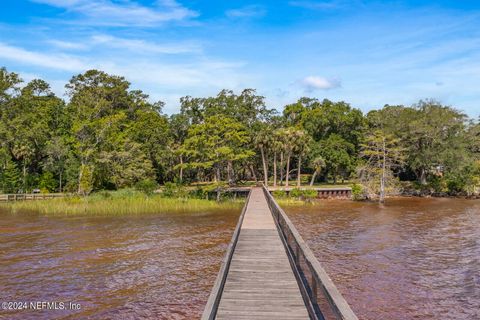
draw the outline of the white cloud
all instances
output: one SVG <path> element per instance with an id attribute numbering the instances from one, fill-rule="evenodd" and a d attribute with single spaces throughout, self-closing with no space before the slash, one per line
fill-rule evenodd
<path id="1" fill-rule="evenodd" d="M 163 44 L 154 43 L 139 39 L 131 39 L 121 38 L 103 34 L 92 36 L 92 44 L 98 44 L 110 47 L 124 49 L 138 53 L 169 54 L 194 53 L 200 53 L 202 50 L 201 46 L 197 43 L 190 42 L 186 42 Z"/>
<path id="2" fill-rule="evenodd" d="M 308 92 L 311 92 L 317 90 L 327 90 L 337 88 L 341 86 L 341 84 L 340 80 L 336 79 L 328 79 L 323 77 L 313 76 L 308 76 L 297 82 Z"/>
<path id="3" fill-rule="evenodd" d="M 235 9 L 227 10 L 225 13 L 228 17 L 233 18 L 239 18 L 258 17 L 263 16 L 267 13 L 264 7 L 257 5 L 250 5 L 244 7 Z"/>
<path id="4" fill-rule="evenodd" d="M 52 84 L 52 88 L 59 96 L 64 93 L 63 86 L 72 74 L 83 72 L 89 69 L 99 69 L 111 74 L 123 76 L 133 83 L 133 88 L 138 88 L 158 99 L 166 99 L 171 103 L 176 103 L 172 99 L 181 95 L 193 94 L 203 95 L 207 92 L 214 94 L 221 89 L 228 88 L 238 90 L 253 80 L 239 70 L 245 66 L 244 62 L 229 61 L 206 58 L 203 54 L 183 56 L 179 59 L 167 62 L 158 58 L 154 55 L 147 57 L 135 55 L 104 55 L 94 50 L 88 51 L 89 55 L 81 58 L 76 56 L 53 52 L 43 53 L 9 45 L 0 42 L 0 59 L 14 61 L 21 68 L 32 66 L 38 67 L 44 70 L 40 77 Z M 63 71 L 65 77 L 63 81 L 58 79 L 58 75 L 53 79 L 46 75 L 52 70 Z M 27 79 L 35 78 L 40 72 L 34 75 L 27 74 Z"/>
<path id="5" fill-rule="evenodd" d="M 302 8 L 314 10 L 322 10 L 335 9 L 341 7 L 343 4 L 339 1 L 311 1 L 307 0 L 305 1 L 291 1 L 290 0 L 289 5 Z"/>
<path id="6" fill-rule="evenodd" d="M 187 8 L 172 0 L 159 0 L 154 7 L 143 6 L 135 2 L 129 0 L 125 0 L 120 2 L 114 2 L 110 0 L 50 0 L 29 0 L 34 2 L 41 3 L 65 9 L 69 13 L 75 13 L 86 18 L 80 21 L 90 25 L 121 26 L 151 26 L 173 21 L 183 21 L 198 16 L 198 13 Z"/>
<path id="7" fill-rule="evenodd" d="M 236 75 L 238 68 L 242 67 L 243 63 L 232 63 L 206 60 L 200 61 L 193 61 L 189 63 L 184 63 L 166 64 L 159 62 L 153 62 L 149 60 L 125 62 L 127 61 L 105 62 L 101 62 L 102 70 L 107 72 L 124 76 L 129 80 L 145 86 L 154 86 L 164 88 L 174 88 L 183 92 L 187 88 L 201 88 L 203 89 L 211 87 L 220 89 L 224 87 L 236 88 L 242 77 L 241 75 Z"/>
<path id="8" fill-rule="evenodd" d="M 41 53 L 25 50 L 25 49 L 0 43 L 0 58 L 2 58 L 18 62 L 42 67 L 74 72 L 86 69 L 86 66 L 83 61 L 75 57 L 63 54 L 54 55 Z"/>
<path id="9" fill-rule="evenodd" d="M 87 46 L 86 45 L 82 43 L 65 41 L 60 40 L 56 40 L 52 39 L 53 40 L 48 40 L 47 43 L 56 47 L 60 49 L 71 50 L 83 50 L 87 48 Z"/>

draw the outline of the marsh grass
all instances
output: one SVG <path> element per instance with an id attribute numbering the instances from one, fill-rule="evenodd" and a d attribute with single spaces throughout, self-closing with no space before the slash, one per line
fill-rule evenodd
<path id="1" fill-rule="evenodd" d="M 30 212 L 45 215 L 115 215 L 142 214 L 173 213 L 190 213 L 209 211 L 239 209 L 242 207 L 244 201 L 240 200 L 235 201 L 231 200 L 222 202 L 217 202 L 212 200 L 185 198 L 169 198 L 158 195 L 147 196 L 139 192 L 128 189 L 114 192 L 99 192 L 87 197 L 79 197 L 75 196 L 55 199 L 30 201 L 22 201 L 0 204 L 0 207 L 12 213 Z"/>
<path id="2" fill-rule="evenodd" d="M 284 197 L 286 198 L 275 198 L 276 202 L 282 207 L 285 206 L 289 206 L 308 205 L 312 203 L 307 201 L 306 201 L 296 198 Z"/>

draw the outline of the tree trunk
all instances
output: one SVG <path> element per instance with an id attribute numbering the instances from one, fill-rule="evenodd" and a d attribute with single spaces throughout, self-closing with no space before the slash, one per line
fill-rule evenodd
<path id="1" fill-rule="evenodd" d="M 255 171 L 253 167 L 253 165 L 250 165 L 249 167 L 251 174 L 254 179 L 255 183 L 256 182 L 258 181 Z"/>
<path id="2" fill-rule="evenodd" d="M 230 161 L 227 161 L 227 166 L 226 170 L 227 176 L 227 183 L 231 184 L 230 183 L 231 181 L 231 177 L 230 164 L 231 164 Z"/>
<path id="3" fill-rule="evenodd" d="M 82 193 L 82 188 L 81 184 L 83 175 L 83 169 L 85 165 L 83 160 L 82 162 L 81 160 L 81 164 L 78 177 L 78 186 L 77 193 L 80 194 Z"/>
<path id="4" fill-rule="evenodd" d="M 284 155 L 283 150 L 280 154 L 280 185 L 283 185 L 284 175 Z"/>
<path id="5" fill-rule="evenodd" d="M 245 166 L 242 166 L 241 170 L 240 179 L 241 180 L 246 180 L 246 170 Z"/>
<path id="6" fill-rule="evenodd" d="M 268 186 L 268 170 L 266 161 L 265 152 L 263 147 L 264 146 L 260 147 L 261 154 L 263 167 L 264 177 L 264 182 L 265 186 Z"/>
<path id="7" fill-rule="evenodd" d="M 385 179 L 386 161 L 385 138 L 383 138 L 383 152 L 382 167 L 382 171 L 380 185 L 380 197 L 379 199 L 380 203 L 384 203 L 385 201 Z"/>
<path id="8" fill-rule="evenodd" d="M 422 168 L 420 172 L 420 175 L 419 179 L 420 184 L 425 185 L 427 184 L 426 176 L 426 172 L 425 169 Z"/>
<path id="9" fill-rule="evenodd" d="M 298 164 L 297 168 L 298 166 L 297 179 L 297 187 L 300 187 L 301 185 L 301 157 L 299 154 L 298 160 Z"/>
<path id="10" fill-rule="evenodd" d="M 311 179 L 310 186 L 313 186 L 317 173 L 317 170 L 315 170 L 313 174 Z"/>
<path id="11" fill-rule="evenodd" d="M 181 154 L 179 157 L 180 163 L 180 165 L 179 180 L 181 184 L 183 181 L 183 157 Z"/>
<path id="12" fill-rule="evenodd" d="M 221 180 L 221 174 L 220 165 L 217 165 L 216 168 L 216 178 L 215 176 L 216 182 L 220 182 Z"/>
<path id="13" fill-rule="evenodd" d="M 276 187 L 277 185 L 277 153 L 275 150 L 274 154 L 273 165 L 273 186 Z"/>
<path id="14" fill-rule="evenodd" d="M 228 182 L 230 185 L 234 184 L 234 176 L 233 165 L 232 161 L 228 161 L 227 164 L 227 176 Z"/>
<path id="15" fill-rule="evenodd" d="M 291 157 L 289 153 L 287 156 L 286 168 L 286 172 L 285 181 L 286 182 L 285 186 L 287 187 L 289 186 L 289 182 L 290 166 L 290 157 Z"/>
<path id="16" fill-rule="evenodd" d="M 60 170 L 59 177 L 59 190 L 61 194 L 62 192 L 62 174 L 63 170 Z"/>
<path id="17" fill-rule="evenodd" d="M 24 159 L 23 164 L 23 187 L 22 189 L 23 193 L 26 193 L 26 162 Z"/>

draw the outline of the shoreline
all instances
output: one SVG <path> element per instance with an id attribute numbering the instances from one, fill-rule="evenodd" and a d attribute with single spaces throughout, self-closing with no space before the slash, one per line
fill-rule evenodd
<path id="1" fill-rule="evenodd" d="M 148 196 L 137 193 L 127 195 L 118 195 L 105 197 L 97 194 L 85 197 L 68 197 L 56 199 L 0 203 L 0 214 L 37 214 L 45 216 L 50 216 L 99 215 L 97 216 L 108 215 L 112 216 L 117 215 L 155 214 L 170 213 L 193 213 L 201 211 L 236 210 L 240 210 L 244 201 L 232 200 L 218 202 L 214 200 L 210 200 L 194 198 L 164 197 L 157 195 Z"/>

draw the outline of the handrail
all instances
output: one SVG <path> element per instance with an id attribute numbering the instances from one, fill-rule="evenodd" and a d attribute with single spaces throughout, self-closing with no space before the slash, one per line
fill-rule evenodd
<path id="1" fill-rule="evenodd" d="M 340 320 L 359 320 L 344 298 L 338 290 L 311 250 L 300 235 L 293 224 L 283 210 L 277 203 L 265 186 L 262 187 L 272 214 L 286 243 L 286 248 L 289 252 L 290 257 L 294 259 L 292 263 L 300 276 L 303 285 L 307 290 L 308 297 L 318 315 L 316 315 L 316 319 L 328 319 L 329 314 Z M 324 299 L 316 294 L 319 288 Z M 331 310 L 324 310 L 327 306 Z"/>
<path id="2" fill-rule="evenodd" d="M 64 193 L 22 193 L 20 194 L 0 194 L 0 201 L 7 201 L 28 200 L 42 200 L 47 199 L 60 198 L 68 196 L 68 194 Z"/>
<path id="3" fill-rule="evenodd" d="M 218 307 L 226 280 L 230 265 L 236 245 L 238 241 L 239 236 L 241 227 L 249 201 L 251 193 L 251 190 L 248 195 L 240 216 L 236 227 L 231 240 L 229 244 L 224 258 L 222 262 L 221 266 L 208 300 L 201 318 L 203 320 L 214 320 L 218 309 Z"/>

